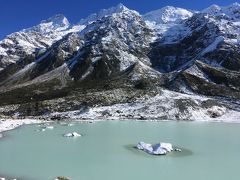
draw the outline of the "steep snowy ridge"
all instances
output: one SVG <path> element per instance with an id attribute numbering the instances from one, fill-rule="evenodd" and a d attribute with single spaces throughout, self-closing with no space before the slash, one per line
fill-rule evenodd
<path id="1" fill-rule="evenodd" d="M 120 4 L 117 7 L 108 9 L 108 10 L 101 11 L 99 16 L 88 24 L 85 29 L 80 32 L 81 39 L 84 39 L 86 46 L 91 48 L 89 55 L 91 60 L 91 64 L 88 68 L 92 71 L 99 71 L 96 69 L 100 69 L 97 64 L 102 61 L 104 56 L 106 68 L 107 76 L 111 77 L 114 73 L 115 74 L 122 72 L 126 70 L 132 66 L 137 63 L 139 68 L 141 69 L 145 68 L 142 66 L 149 66 L 151 65 L 150 61 L 147 56 L 147 50 L 154 35 L 152 31 L 148 28 L 146 24 L 139 14 L 134 11 L 128 9 L 124 6 Z M 79 67 L 80 65 L 83 66 L 83 60 L 79 57 L 71 66 L 73 70 Z M 85 48 L 80 49 L 82 55 L 84 54 Z M 91 76 L 91 73 L 84 74 Z M 113 60 L 117 59 L 117 61 Z M 88 76 L 84 76 L 85 78 Z"/>

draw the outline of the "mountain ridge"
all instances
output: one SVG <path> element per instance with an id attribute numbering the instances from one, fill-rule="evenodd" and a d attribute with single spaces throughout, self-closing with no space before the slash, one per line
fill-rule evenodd
<path id="1" fill-rule="evenodd" d="M 124 103 L 126 117 L 142 118 L 148 118 L 151 111 L 156 119 L 198 119 L 194 113 L 200 113 L 202 117 L 211 119 L 224 117 L 231 112 L 238 114 L 239 110 L 238 102 L 240 97 L 240 86 L 238 82 L 240 66 L 239 29 L 240 23 L 239 12 L 240 8 L 238 2 L 226 7 L 219 7 L 215 5 L 198 12 L 168 6 L 141 16 L 138 12 L 129 9 L 122 4 L 98 12 L 89 16 L 75 25 L 70 24 L 64 15 L 57 15 L 43 21 L 38 25 L 10 35 L 0 42 L 0 105 L 5 107 L 0 110 L 1 115 L 11 115 L 15 111 L 21 116 L 38 115 L 51 117 L 57 112 L 62 112 L 65 116 L 68 111 L 74 111 L 83 119 L 87 112 L 80 110 L 87 107 L 88 111 L 93 111 L 95 106 L 101 106 L 100 110 L 95 108 L 95 112 L 99 117 L 107 108 L 118 107 Z M 102 116 L 106 118 L 119 117 L 118 113 L 113 113 L 109 110 L 107 114 Z M 134 103 L 133 111 L 126 110 Z M 141 112 L 145 106 L 145 114 Z M 159 103 L 153 100 L 155 96 Z M 173 98 L 175 93 L 177 98 Z M 39 103 L 44 105 L 39 107 Z"/>

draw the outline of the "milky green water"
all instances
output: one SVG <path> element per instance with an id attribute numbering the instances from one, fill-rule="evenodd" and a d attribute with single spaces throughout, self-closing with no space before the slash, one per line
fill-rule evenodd
<path id="1" fill-rule="evenodd" d="M 0 175 L 15 177 L 26 180 L 51 180 L 58 176 L 64 176 L 69 177 L 74 180 L 144 180 L 149 179 L 186 180 L 239 180 L 240 154 L 240 124 L 211 123 L 175 122 L 125 122 L 116 121 L 112 122 L 100 122 L 92 124 L 77 124 L 71 127 L 53 123 L 54 129 L 43 132 L 35 132 L 40 128 L 36 125 L 25 126 L 5 133 L 6 137 L 0 140 Z M 174 152 L 165 156 L 154 156 L 148 155 L 133 148 L 139 141 L 154 143 L 161 141 L 172 143 L 177 146 L 183 148 L 183 152 Z M 64 138 L 62 134 L 74 131 L 84 134 L 84 136 L 79 138 Z"/>

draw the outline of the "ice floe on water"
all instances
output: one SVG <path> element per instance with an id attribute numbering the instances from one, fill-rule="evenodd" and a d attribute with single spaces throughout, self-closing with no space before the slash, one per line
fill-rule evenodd
<path id="1" fill-rule="evenodd" d="M 180 150 L 179 148 L 173 149 L 173 147 L 171 143 L 164 143 L 150 144 L 143 142 L 139 142 L 136 147 L 136 148 L 145 152 L 152 155 L 165 155 L 170 152 L 174 151 L 174 150 L 178 152 L 181 152 L 181 148 Z"/>
<path id="2" fill-rule="evenodd" d="M 54 126 L 50 126 L 49 124 L 46 126 L 44 126 L 40 125 L 38 126 L 42 128 L 35 130 L 38 132 L 43 132 L 47 130 L 53 130 L 54 128 Z"/>
<path id="3" fill-rule="evenodd" d="M 71 132 L 73 133 L 67 133 L 62 136 L 66 137 L 81 137 L 82 135 L 76 132 Z"/>
<path id="4" fill-rule="evenodd" d="M 46 129 L 54 129 L 54 127 L 52 126 L 46 126 Z"/>
<path id="5" fill-rule="evenodd" d="M 46 131 L 46 128 L 41 128 L 43 129 L 38 130 L 43 132 Z"/>

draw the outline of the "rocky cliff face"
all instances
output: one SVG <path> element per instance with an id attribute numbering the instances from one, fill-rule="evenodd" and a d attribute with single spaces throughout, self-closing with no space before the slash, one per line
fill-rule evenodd
<path id="1" fill-rule="evenodd" d="M 22 116 L 33 115 L 51 116 L 57 112 L 73 117 L 86 118 L 96 117 L 101 118 L 119 118 L 190 119 L 205 119 L 224 118 L 230 113 L 238 114 L 239 110 L 240 86 L 239 82 L 240 56 L 239 40 L 240 18 L 240 6 L 237 2 L 227 7 L 221 7 L 214 5 L 200 12 L 192 11 L 168 6 L 164 8 L 141 15 L 137 12 L 129 9 L 122 4 L 99 12 L 81 20 L 78 25 L 71 25 L 63 15 L 57 15 L 42 22 L 36 26 L 10 35 L 0 42 L 0 96 L 1 114 Z"/>

